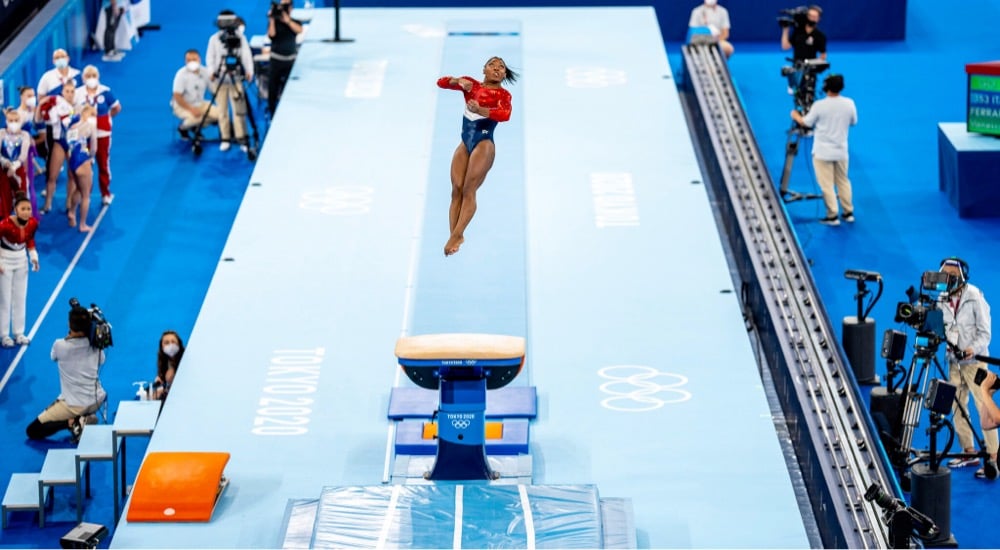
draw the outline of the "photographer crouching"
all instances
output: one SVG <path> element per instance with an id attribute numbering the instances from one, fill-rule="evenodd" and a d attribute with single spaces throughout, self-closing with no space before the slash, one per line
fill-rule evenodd
<path id="1" fill-rule="evenodd" d="M 92 311 L 82 307 L 74 298 L 69 315 L 69 332 L 66 337 L 56 340 L 51 351 L 51 358 L 59 364 L 60 394 L 26 429 L 26 436 L 33 440 L 44 439 L 64 429 L 71 431 L 74 441 L 78 441 L 83 429 L 83 425 L 97 423 L 96 413 L 107 398 L 99 378 L 99 371 L 105 360 L 105 354 L 102 347 L 93 345 L 95 316 Z M 106 345 L 110 345 L 110 332 L 108 332 Z M 97 318 L 104 322 L 95 306 Z"/>
<path id="2" fill-rule="evenodd" d="M 271 41 L 268 65 L 268 103 L 269 113 L 273 116 L 279 100 L 293 67 L 297 52 L 297 36 L 303 32 L 302 22 L 291 17 L 292 1 L 288 0 L 272 1 L 268 16 L 268 30 L 267 34 Z"/>
<path id="3" fill-rule="evenodd" d="M 940 271 L 948 274 L 955 284 L 949 284 L 950 291 L 942 294 L 939 300 L 939 306 L 943 314 L 946 338 L 948 343 L 949 382 L 957 388 L 956 403 L 966 407 L 971 393 L 981 421 L 989 416 L 987 406 L 992 403 L 986 392 L 976 381 L 976 373 L 987 366 L 975 358 L 976 355 L 987 355 L 991 334 L 990 308 L 979 288 L 968 283 L 969 267 L 965 261 L 956 257 L 949 257 L 941 261 Z M 989 460 L 975 474 L 977 478 L 995 479 L 997 475 L 998 434 L 995 426 L 982 429 Z M 966 422 L 955 422 L 955 429 L 964 453 L 975 453 L 972 430 Z M 956 468 L 977 464 L 978 460 L 974 458 L 956 458 L 949 462 L 949 467 Z"/>

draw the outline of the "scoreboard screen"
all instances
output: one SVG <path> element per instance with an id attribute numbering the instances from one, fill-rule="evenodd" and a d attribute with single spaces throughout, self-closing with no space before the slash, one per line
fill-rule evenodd
<path id="1" fill-rule="evenodd" d="M 1000 136 L 1000 75 L 982 74 L 968 74 L 967 126 L 967 132 L 994 135 Z"/>

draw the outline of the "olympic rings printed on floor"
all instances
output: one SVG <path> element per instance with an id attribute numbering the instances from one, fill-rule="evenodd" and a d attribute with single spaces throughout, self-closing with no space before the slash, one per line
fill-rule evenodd
<path id="1" fill-rule="evenodd" d="M 576 67 L 570 67 L 566 69 L 565 77 L 567 86 L 574 88 L 603 88 L 626 84 L 627 80 L 625 71 L 618 69 L 611 69 L 606 67 L 586 66 L 580 66 Z"/>
<path id="2" fill-rule="evenodd" d="M 371 186 L 355 185 L 345 185 L 333 187 L 318 191 L 309 191 L 302 193 L 299 202 L 299 207 L 306 210 L 318 211 L 323 214 L 338 216 L 353 216 L 369 214 L 373 200 L 374 190 Z"/>
<path id="3" fill-rule="evenodd" d="M 611 380 L 600 385 L 601 392 L 612 395 L 601 401 L 601 405 L 607 409 L 624 412 L 644 412 L 658 409 L 667 404 L 681 403 L 689 400 L 692 396 L 690 392 L 679 387 L 688 384 L 688 378 L 678 374 L 663 372 L 647 365 L 614 365 L 601 368 L 598 372 L 600 377 Z"/>

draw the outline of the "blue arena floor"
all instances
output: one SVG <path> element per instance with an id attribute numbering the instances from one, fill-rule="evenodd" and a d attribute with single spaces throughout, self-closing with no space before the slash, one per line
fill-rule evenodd
<path id="1" fill-rule="evenodd" d="M 652 9 L 349 10 L 351 44 L 330 45 L 314 39 L 331 35 L 327 17 L 316 14 L 191 336 L 184 366 L 148 449 L 153 450 L 219 450 L 233 453 L 226 474 L 232 480 L 210 524 L 190 525 L 119 523 L 112 547 L 154 547 L 169 539 L 173 547 L 268 547 L 276 544 L 287 498 L 316 497 L 324 485 L 379 484 L 385 472 L 390 425 L 385 416 L 389 390 L 400 381 L 392 350 L 399 335 L 439 331 L 523 332 L 529 345 L 524 381 L 538 387 L 540 410 L 531 435 L 535 484 L 595 483 L 603 495 L 632 498 L 639 544 L 644 547 L 805 547 L 808 542 L 721 247 L 700 175 Z M 441 254 L 447 235 L 447 166 L 458 137 L 462 98 L 432 85 L 440 74 L 479 74 L 483 62 L 498 50 L 525 78 L 513 87 L 515 118 L 497 128 L 498 161 L 479 194 L 480 209 L 456 257 Z M 294 397 L 309 412 L 294 418 L 269 417 L 263 404 Z M 450 33 L 471 23 L 519 33 L 519 41 Z M 320 138 L 303 139 L 303 126 L 321 129 Z M 605 43 L 626 43 L 633 47 L 607 50 Z"/>
<path id="2" fill-rule="evenodd" d="M 186 48 L 203 49 L 219 8 L 264 14 L 267 1 L 173 0 L 157 3 L 153 16 L 163 31 L 147 33 L 121 64 L 102 63 L 95 52 L 73 64 L 95 63 L 126 106 L 115 127 L 115 202 L 87 242 L 59 214 L 43 219 L 38 238 L 43 270 L 30 276 L 27 315 L 35 342 L 23 351 L 1 350 L 2 478 L 39 469 L 46 451 L 70 442 L 24 443 L 23 427 L 58 393 L 57 375 L 48 355 L 52 340 L 65 334 L 65 301 L 71 296 L 101 305 L 115 326 L 116 342 L 102 376 L 112 402 L 132 399 L 135 381 L 153 377 L 157 336 L 166 328 L 178 329 L 191 348 L 180 384 L 190 396 L 169 405 L 151 447 L 233 451 L 228 473 L 234 480 L 211 524 L 170 526 L 121 525 L 114 547 L 274 547 L 286 498 L 315 498 L 325 484 L 377 484 L 387 476 L 392 429 L 385 416 L 390 387 L 409 384 L 395 365 L 392 345 L 400 334 L 449 329 L 456 320 L 487 330 L 523 331 L 528 338 L 528 365 L 516 383 L 538 387 L 540 414 L 531 431 L 535 483 L 594 483 L 607 496 L 632 498 L 640 547 L 807 547 L 773 431 L 730 281 L 700 180 L 653 17 L 649 10 L 343 10 L 344 35 L 358 41 L 334 46 L 317 41 L 331 35 L 329 11 L 317 18 L 257 168 L 240 155 L 209 149 L 197 160 L 176 136 L 165 92 Z M 935 124 L 963 119 L 964 63 L 996 58 L 989 25 L 968 26 L 965 13 L 928 0 L 909 1 L 906 42 L 831 45 L 831 58 L 859 105 L 861 120 L 851 137 L 858 220 L 854 227 L 820 228 L 814 202 L 788 207 L 827 308 L 836 318 L 854 312 L 853 283 L 842 278 L 844 268 L 877 269 L 888 281 L 874 313 L 882 333 L 904 288 L 943 256 L 959 253 L 973 263 L 975 282 L 992 297 L 998 265 L 996 220 L 958 220 L 937 187 Z M 446 260 L 439 254 L 447 233 L 442 203 L 448 151 L 456 145 L 461 99 L 432 85 L 443 72 L 476 73 L 480 55 L 450 58 L 448 25 L 479 20 L 519 24 L 521 58 L 510 62 L 526 76 L 515 87 L 515 119 L 497 130 L 498 161 L 481 193 L 481 207 L 461 253 Z M 790 104 L 777 70 L 785 57 L 775 44 L 742 44 L 735 29 L 737 52 L 730 64 L 772 174 L 779 175 Z M 962 547 L 995 547 L 997 536 L 988 516 L 995 488 L 966 469 L 953 472 L 952 527 Z M 0 548 L 52 547 L 77 521 L 70 491 L 59 490 L 43 530 L 32 513 L 14 513 L 0 536 Z M 283 420 L 258 413 L 268 388 L 293 383 L 312 400 L 305 437 L 253 436 L 253 429 Z M 112 527 L 110 468 L 95 467 L 95 496 L 86 505 L 84 520 Z M 479 273 L 494 257 L 505 266 L 473 305 L 440 303 L 472 296 L 460 274 Z M 793 188 L 809 191 L 813 178 L 801 153 L 793 174 Z M 133 477 L 146 445 L 130 444 L 129 473 Z M 1000 14 L 1000 2 L 976 5 L 984 22 Z M 729 528 L 721 519 L 746 518 L 753 529 Z M 674 67 L 679 44 L 666 45 Z M 483 314 L 492 303 L 504 317 Z M 264 32 L 252 17 L 249 32 Z M 883 107 L 890 90 L 895 108 Z"/>

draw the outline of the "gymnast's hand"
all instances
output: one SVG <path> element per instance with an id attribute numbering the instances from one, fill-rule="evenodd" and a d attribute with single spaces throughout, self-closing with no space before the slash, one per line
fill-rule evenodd
<path id="1" fill-rule="evenodd" d="M 471 91 L 473 86 L 473 82 L 465 78 L 459 78 L 457 81 L 458 86 L 459 86 L 466 92 Z"/>
<path id="2" fill-rule="evenodd" d="M 487 116 L 482 113 L 482 109 L 479 104 L 478 101 L 473 99 L 467 102 L 467 109 L 472 112 L 476 113 L 482 116 Z M 487 113 L 488 115 L 488 110 Z"/>

